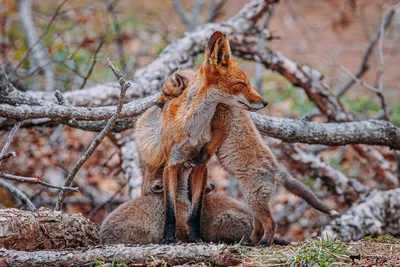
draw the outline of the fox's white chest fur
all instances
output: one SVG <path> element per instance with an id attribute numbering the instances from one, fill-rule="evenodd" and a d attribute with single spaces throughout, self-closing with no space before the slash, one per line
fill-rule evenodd
<path id="1" fill-rule="evenodd" d="M 195 94 L 197 89 L 196 85 L 194 85 L 188 90 L 190 90 L 186 100 L 186 104 L 187 110 L 182 110 L 179 112 L 186 112 L 182 117 L 186 120 L 187 126 L 185 127 L 187 131 L 187 138 L 181 143 L 174 145 L 171 152 L 171 164 L 181 163 L 187 160 L 187 155 L 191 153 L 193 149 L 200 149 L 202 146 L 210 141 L 212 137 L 211 132 L 211 122 L 218 104 L 218 99 L 219 95 L 215 90 L 209 89 L 202 100 L 197 99 Z M 193 101 L 197 101 L 197 103 L 193 105 Z"/>

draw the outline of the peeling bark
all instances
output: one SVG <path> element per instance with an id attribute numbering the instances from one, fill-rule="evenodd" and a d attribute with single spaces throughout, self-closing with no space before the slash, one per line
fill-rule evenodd
<path id="1" fill-rule="evenodd" d="M 344 241 L 357 240 L 369 235 L 374 236 L 385 234 L 400 235 L 400 189 L 392 189 L 394 190 L 383 191 L 375 190 L 367 197 L 358 201 L 348 210 L 338 218 L 334 220 L 324 228 L 322 234 L 325 235 L 338 237 Z"/>
<path id="2" fill-rule="evenodd" d="M 70 215 L 44 208 L 41 208 L 35 212 L 25 211 L 14 209 L 0 209 L 0 247 L 8 249 L 31 251 L 42 249 L 62 249 L 82 247 L 97 245 L 99 241 L 98 230 L 98 226 L 85 218 L 80 214 L 76 214 Z M 0 259 L 2 254 L 0 251 Z"/>
<path id="3" fill-rule="evenodd" d="M 196 244 L 185 244 L 181 245 L 161 245 L 135 246 L 119 245 L 98 247 L 82 250 L 51 251 L 49 250 L 30 252 L 0 249 L 0 261 L 12 266 L 82 266 L 90 264 L 96 261 L 102 261 L 106 263 L 131 263 L 135 266 L 147 266 L 152 263 L 157 265 L 157 266 L 168 263 L 172 265 L 182 265 L 186 263 L 207 262 L 214 266 L 236 266 L 242 262 L 238 249 L 232 246 L 207 244 L 206 245 Z"/>

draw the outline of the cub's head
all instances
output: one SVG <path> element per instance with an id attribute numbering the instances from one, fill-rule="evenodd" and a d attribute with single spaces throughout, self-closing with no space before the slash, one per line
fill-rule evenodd
<path id="1" fill-rule="evenodd" d="M 172 99 L 177 97 L 180 96 L 187 87 L 190 81 L 194 78 L 195 74 L 195 72 L 191 70 L 184 70 L 176 72 L 169 76 L 167 80 L 163 86 L 162 91 L 159 97 L 156 102 L 156 105 L 161 108 L 163 107 L 165 103 Z"/>

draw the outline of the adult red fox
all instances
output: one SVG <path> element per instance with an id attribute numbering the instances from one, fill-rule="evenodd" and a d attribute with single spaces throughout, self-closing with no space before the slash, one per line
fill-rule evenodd
<path id="1" fill-rule="evenodd" d="M 165 201 L 166 218 L 164 236 L 164 242 L 169 243 L 175 242 L 175 208 L 176 202 L 179 170 L 184 166 L 185 162 L 197 155 L 202 147 L 211 141 L 211 122 L 218 104 L 222 104 L 248 110 L 259 110 L 268 104 L 251 86 L 245 74 L 231 57 L 229 42 L 225 35 L 218 31 L 209 38 L 204 61 L 186 90 L 178 97 L 171 100 L 163 107 L 162 118 L 161 144 L 163 157 L 165 161 L 163 176 L 163 182 Z M 193 169 L 192 174 L 197 179 L 192 179 L 193 188 L 192 203 L 192 214 L 189 221 L 189 241 L 199 240 L 199 221 L 204 190 L 206 183 L 206 163 Z"/>

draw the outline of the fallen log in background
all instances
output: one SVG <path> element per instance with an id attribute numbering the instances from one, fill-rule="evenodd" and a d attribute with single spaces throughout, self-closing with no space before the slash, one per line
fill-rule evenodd
<path id="1" fill-rule="evenodd" d="M 82 250 L 48 251 L 50 250 L 30 252 L 12 250 L 0 249 L 0 264 L 5 262 L 9 266 L 25 266 L 29 265 L 34 266 L 81 266 L 93 263 L 97 261 L 107 263 L 135 263 L 135 266 L 147 266 L 152 262 L 160 267 L 163 262 L 175 265 L 181 265 L 186 263 L 207 262 L 212 265 L 225 266 L 235 266 L 242 262 L 239 251 L 234 247 L 225 245 L 201 244 L 185 244 L 181 245 L 160 245 L 138 246 L 117 245 L 111 246 L 98 247 Z"/>
<path id="2" fill-rule="evenodd" d="M 326 226 L 322 233 L 323 235 L 334 236 L 344 241 L 357 240 L 369 235 L 376 236 L 385 234 L 400 235 L 400 200 L 399 196 L 400 192 L 400 188 L 386 191 L 373 191 L 367 198 L 361 199 L 337 219 L 333 220 L 330 224 Z"/>
<path id="3" fill-rule="evenodd" d="M 42 249 L 63 249 L 92 246 L 97 245 L 99 241 L 98 226 L 82 216 L 82 214 L 75 214 L 71 215 L 55 211 L 45 208 L 41 208 L 35 212 L 26 211 L 15 209 L 0 209 L 0 247 L 8 249 L 31 251 Z"/>

